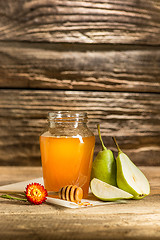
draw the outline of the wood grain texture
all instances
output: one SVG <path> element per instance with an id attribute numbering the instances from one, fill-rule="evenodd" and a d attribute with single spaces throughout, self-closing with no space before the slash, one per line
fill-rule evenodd
<path id="1" fill-rule="evenodd" d="M 0 182 L 0 186 L 1 186 L 18 182 L 25 181 L 36 178 L 42 177 L 42 169 L 41 167 L 29 166 L 31 167 L 11 166 L 4 167 L 0 166 L 0 176 L 1 174 Z M 9 175 L 12 176 L 9 180 Z"/>
<path id="2" fill-rule="evenodd" d="M 145 50 L 126 50 L 122 48 L 119 52 L 119 49 L 111 50 L 104 46 L 98 47 L 95 46 L 91 47 L 75 45 L 71 46 L 66 44 L 61 45 L 49 44 L 8 43 L 0 42 L 0 87 L 25 88 L 57 89 L 94 90 L 118 91 L 153 92 L 160 92 L 160 50 L 156 48 Z"/>
<path id="3" fill-rule="evenodd" d="M 47 113 L 54 110 L 76 110 L 87 111 L 89 115 L 90 121 L 89 125 L 96 136 L 96 146 L 95 153 L 100 150 L 100 144 L 97 135 L 96 124 L 100 122 L 101 129 L 105 144 L 111 149 L 115 150 L 111 136 L 117 136 L 117 139 L 121 147 L 131 158 L 137 165 L 160 165 L 160 160 L 159 156 L 160 152 L 160 111 L 159 113 L 160 98 L 160 94 L 149 94 L 125 93 L 78 91 L 72 91 L 24 90 L 4 90 L 0 89 L 0 125 L 1 129 L 0 134 L 0 161 L 1 165 L 39 165 L 40 161 L 39 142 L 38 138 L 46 122 Z"/>
<path id="4" fill-rule="evenodd" d="M 95 155 L 100 149 L 96 128 L 96 123 L 101 123 L 102 133 L 105 144 L 115 150 L 111 137 L 113 135 L 117 136 L 120 145 L 133 160 L 136 164 L 155 165 L 160 165 L 160 114 L 159 110 L 160 98 L 159 94 L 160 88 L 160 2 L 156 0 L 128 0 L 124 1 L 120 0 L 91 0 L 69 0 L 42 0 L 23 0 L 5 0 L 0 0 L 0 88 L 13 88 L 13 90 L 0 90 L 0 165 L 40 165 L 39 143 L 38 138 L 46 119 L 47 112 L 55 110 L 86 110 L 93 120 L 89 125 L 96 135 L 96 144 Z"/>
<path id="5" fill-rule="evenodd" d="M 15 201 L 10 201 L 6 199 L 0 199 L 0 223 L 1 227 L 0 236 L 0 240 L 26 240 L 30 239 L 37 240 L 63 239 L 65 240 L 69 239 L 80 240 L 89 240 L 93 239 L 98 240 L 131 240 L 135 239 L 140 240 L 158 240 L 160 237 L 160 210 L 159 206 L 160 202 L 160 167 L 139 167 L 144 172 L 150 183 L 151 187 L 151 194 L 142 200 L 130 200 L 123 204 L 101 206 L 92 208 L 92 207 L 80 209 L 71 209 L 61 208 L 55 205 L 48 204 L 44 204 L 37 206 L 32 205 Z M 4 177 L 7 183 L 13 183 L 17 175 L 17 181 L 22 180 L 27 180 L 28 174 L 31 171 L 30 175 L 32 180 L 38 173 L 39 168 L 39 177 L 41 177 L 41 168 L 21 167 L 16 168 L 10 167 L 0 167 L 0 186 Z"/>
<path id="6" fill-rule="evenodd" d="M 24 1 L 18 0 L 14 1 L 10 0 L 1 1 L 0 15 L 1 19 L 0 24 L 0 40 L 10 40 L 43 42 L 74 43 L 100 43 L 123 44 L 135 44 L 158 45 L 160 44 L 160 3 L 156 0 L 142 0 L 138 1 L 130 0 L 125 1 L 119 0 L 114 1 L 96 0 L 77 1 L 59 0 L 51 1 L 43 0 L 35 1 L 37 0 Z"/>

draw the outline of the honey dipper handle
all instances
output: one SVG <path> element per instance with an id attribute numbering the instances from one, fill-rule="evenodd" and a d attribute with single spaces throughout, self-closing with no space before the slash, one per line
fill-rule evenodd
<path id="1" fill-rule="evenodd" d="M 53 195 L 57 196 L 59 193 L 60 192 L 48 191 L 47 190 L 48 195 Z"/>

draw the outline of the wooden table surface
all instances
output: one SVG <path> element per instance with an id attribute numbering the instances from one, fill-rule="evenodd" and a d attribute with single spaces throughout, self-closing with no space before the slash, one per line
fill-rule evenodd
<path id="1" fill-rule="evenodd" d="M 17 240 L 21 239 L 25 240 L 58 239 L 116 239 L 120 240 L 123 239 L 160 239 L 160 167 L 141 167 L 141 168 L 148 178 L 151 186 L 151 194 L 142 200 L 130 200 L 125 204 L 110 205 L 79 209 L 68 209 L 47 204 L 44 204 L 37 206 L 15 201 L 0 198 L 0 239 L 8 240 L 13 239 Z M 0 167 L 0 185 L 26 180 L 42 176 L 42 172 L 40 167 Z"/>

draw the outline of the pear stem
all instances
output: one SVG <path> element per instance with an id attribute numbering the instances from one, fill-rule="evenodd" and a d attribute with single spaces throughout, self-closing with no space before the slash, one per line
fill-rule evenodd
<path id="1" fill-rule="evenodd" d="M 102 150 L 105 150 L 106 148 L 103 142 L 100 131 L 100 125 L 99 124 L 97 125 L 99 138 L 101 142 L 102 148 Z"/>
<path id="2" fill-rule="evenodd" d="M 122 152 L 117 142 L 115 137 L 112 137 L 113 140 L 118 150 L 118 152 Z"/>

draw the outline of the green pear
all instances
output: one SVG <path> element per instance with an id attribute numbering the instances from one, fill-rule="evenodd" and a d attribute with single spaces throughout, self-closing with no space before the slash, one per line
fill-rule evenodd
<path id="1" fill-rule="evenodd" d="M 114 136 L 113 139 L 115 143 L 118 150 L 118 157 L 116 158 L 117 170 L 117 184 L 119 188 L 125 191 L 126 191 L 134 196 L 133 199 L 139 199 L 143 198 L 148 195 L 149 195 L 150 191 L 150 186 L 148 181 L 144 174 L 141 171 L 129 158 L 126 154 L 122 152 Z"/>
<path id="2" fill-rule="evenodd" d="M 102 138 L 101 139 L 100 127 L 101 126 L 97 125 L 99 137 L 101 142 L 102 147 L 102 151 L 99 152 L 93 162 L 92 166 L 91 179 L 96 178 L 101 180 L 102 181 L 112 185 L 117 186 L 116 181 L 116 162 L 114 158 L 114 156 L 111 150 L 107 149 L 104 145 Z"/>
<path id="3" fill-rule="evenodd" d="M 116 187 L 106 183 L 98 179 L 94 178 L 91 182 L 90 185 L 92 193 L 98 198 L 104 201 L 114 201 L 122 199 L 128 199 L 133 198 L 133 195 L 120 189 Z"/>

